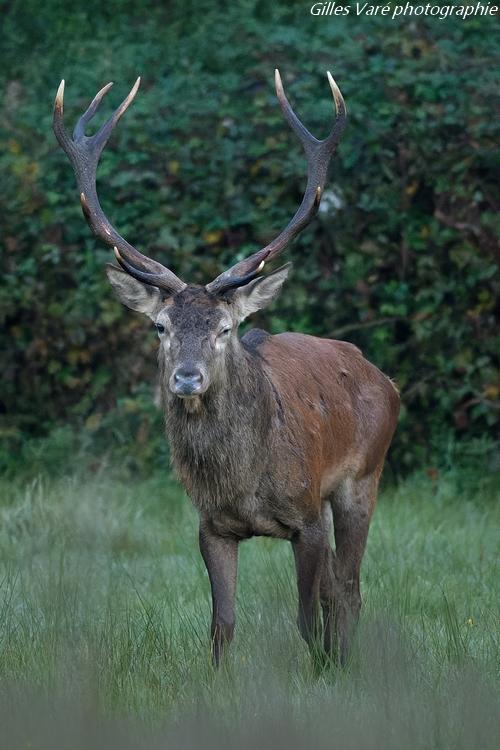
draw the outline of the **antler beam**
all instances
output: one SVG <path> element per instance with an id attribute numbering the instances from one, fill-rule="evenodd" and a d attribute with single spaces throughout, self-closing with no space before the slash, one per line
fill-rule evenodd
<path id="1" fill-rule="evenodd" d="M 83 213 L 94 235 L 113 248 L 118 262 L 128 273 L 143 282 L 173 292 L 181 291 L 187 285 L 166 267 L 142 254 L 132 246 L 115 230 L 106 217 L 99 203 L 96 188 L 96 172 L 101 154 L 115 126 L 134 98 L 140 85 L 139 77 L 129 94 L 104 125 L 91 137 L 85 136 L 85 128 L 94 116 L 102 100 L 113 84 L 109 83 L 98 92 L 85 112 L 78 121 L 71 139 L 65 128 L 63 114 L 64 80 L 60 83 L 54 105 L 53 128 L 57 139 L 73 166 L 78 186 Z"/>
<path id="2" fill-rule="evenodd" d="M 327 72 L 328 79 L 334 100 L 336 113 L 336 118 L 331 131 L 326 139 L 318 140 L 308 131 L 295 114 L 285 94 L 279 72 L 276 68 L 275 73 L 276 93 L 285 118 L 303 145 L 307 160 L 307 184 L 303 199 L 297 211 L 285 229 L 268 245 L 224 272 L 206 286 L 207 291 L 216 294 L 221 294 L 230 289 L 245 284 L 260 273 L 265 263 L 278 256 L 289 243 L 311 220 L 318 209 L 323 192 L 330 160 L 337 147 L 347 119 L 345 102 L 337 85 L 331 74 Z"/>

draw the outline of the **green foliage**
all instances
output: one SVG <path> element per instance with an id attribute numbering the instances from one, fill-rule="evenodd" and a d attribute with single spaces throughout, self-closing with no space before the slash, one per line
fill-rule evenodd
<path id="1" fill-rule="evenodd" d="M 163 416 L 151 398 L 150 389 L 140 385 L 129 394 L 117 399 L 116 408 L 101 412 L 95 411 L 80 424 L 62 423 L 52 428 L 48 434 L 27 437 L 21 430 L 12 428 L 4 432 L 0 446 L 0 472 L 11 479 L 20 473 L 25 477 L 54 477 L 64 475 L 70 470 L 81 473 L 115 469 L 123 477 L 139 474 L 147 475 L 158 470 L 167 471 L 169 467 L 169 456 L 168 445 L 164 437 Z"/>
<path id="2" fill-rule="evenodd" d="M 393 456 L 398 466 L 425 459 L 446 440 L 490 434 L 498 423 L 499 394 L 498 330 L 495 319 L 498 291 L 499 121 L 491 117 L 497 91 L 493 19 L 401 20 L 309 16 L 307 3 L 272 4 L 251 0 L 216 5 L 207 1 L 160 4 L 141 2 L 75 3 L 61 14 L 59 2 L 13 1 L 3 16 L 1 77 L 4 89 L 0 127 L 0 168 L 2 172 L 0 329 L 3 387 L 0 399 L 3 416 L 2 433 L 16 450 L 25 435 L 41 435 L 60 423 L 100 425 L 127 398 L 150 424 L 144 394 L 153 392 L 156 340 L 146 321 L 120 307 L 104 278 L 103 267 L 111 255 L 94 240 L 81 216 L 71 168 L 51 133 L 51 102 L 60 79 L 66 78 L 66 120 L 71 127 L 94 93 L 109 79 L 118 81 L 103 106 L 103 118 L 121 99 L 139 72 L 145 76 L 138 97 L 115 133 L 101 161 L 99 189 L 103 206 L 121 234 L 192 282 L 207 282 L 225 266 L 269 240 L 286 223 L 298 204 L 304 185 L 304 160 L 283 120 L 272 89 L 273 68 L 279 65 L 292 102 L 315 135 L 325 134 L 333 112 L 324 70 L 332 69 L 346 97 L 350 117 L 318 218 L 289 251 L 296 270 L 279 302 L 256 322 L 278 332 L 286 328 L 349 339 L 401 386 L 404 407 Z M 128 436 L 127 416 L 109 418 L 108 442 L 119 421 Z"/>

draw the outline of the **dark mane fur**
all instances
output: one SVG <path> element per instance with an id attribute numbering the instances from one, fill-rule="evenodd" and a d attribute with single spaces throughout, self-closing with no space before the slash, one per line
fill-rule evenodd
<path id="1" fill-rule="evenodd" d="M 260 358 L 252 346 L 242 346 L 235 340 L 227 362 L 226 381 L 211 389 L 203 396 L 199 408 L 192 412 L 187 410 L 182 400 L 170 394 L 167 384 L 163 382 L 162 388 L 167 436 L 171 446 L 172 463 L 178 475 L 196 506 L 200 508 L 219 507 L 235 503 L 242 497 L 252 495 L 255 490 L 257 478 L 261 473 L 268 454 L 266 447 L 274 409 L 274 400 L 269 382 L 262 369 Z"/>

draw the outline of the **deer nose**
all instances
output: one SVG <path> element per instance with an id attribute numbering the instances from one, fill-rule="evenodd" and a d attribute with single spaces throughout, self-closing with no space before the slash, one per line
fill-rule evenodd
<path id="1" fill-rule="evenodd" d="M 174 391 L 177 395 L 184 396 L 196 395 L 198 393 L 202 390 L 203 374 L 199 369 L 192 367 L 180 367 L 175 370 L 173 377 L 174 383 Z"/>

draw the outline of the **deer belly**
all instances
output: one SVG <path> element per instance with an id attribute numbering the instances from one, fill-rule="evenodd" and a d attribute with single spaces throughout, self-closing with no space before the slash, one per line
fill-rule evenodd
<path id="1" fill-rule="evenodd" d="M 216 532 L 222 535 L 226 535 L 235 536 L 241 539 L 246 539 L 255 536 L 265 536 L 284 539 L 289 539 L 293 536 L 294 530 L 281 519 L 273 515 L 257 511 L 252 513 L 239 513 L 232 509 L 231 511 L 221 512 L 211 516 L 212 524 Z"/>

